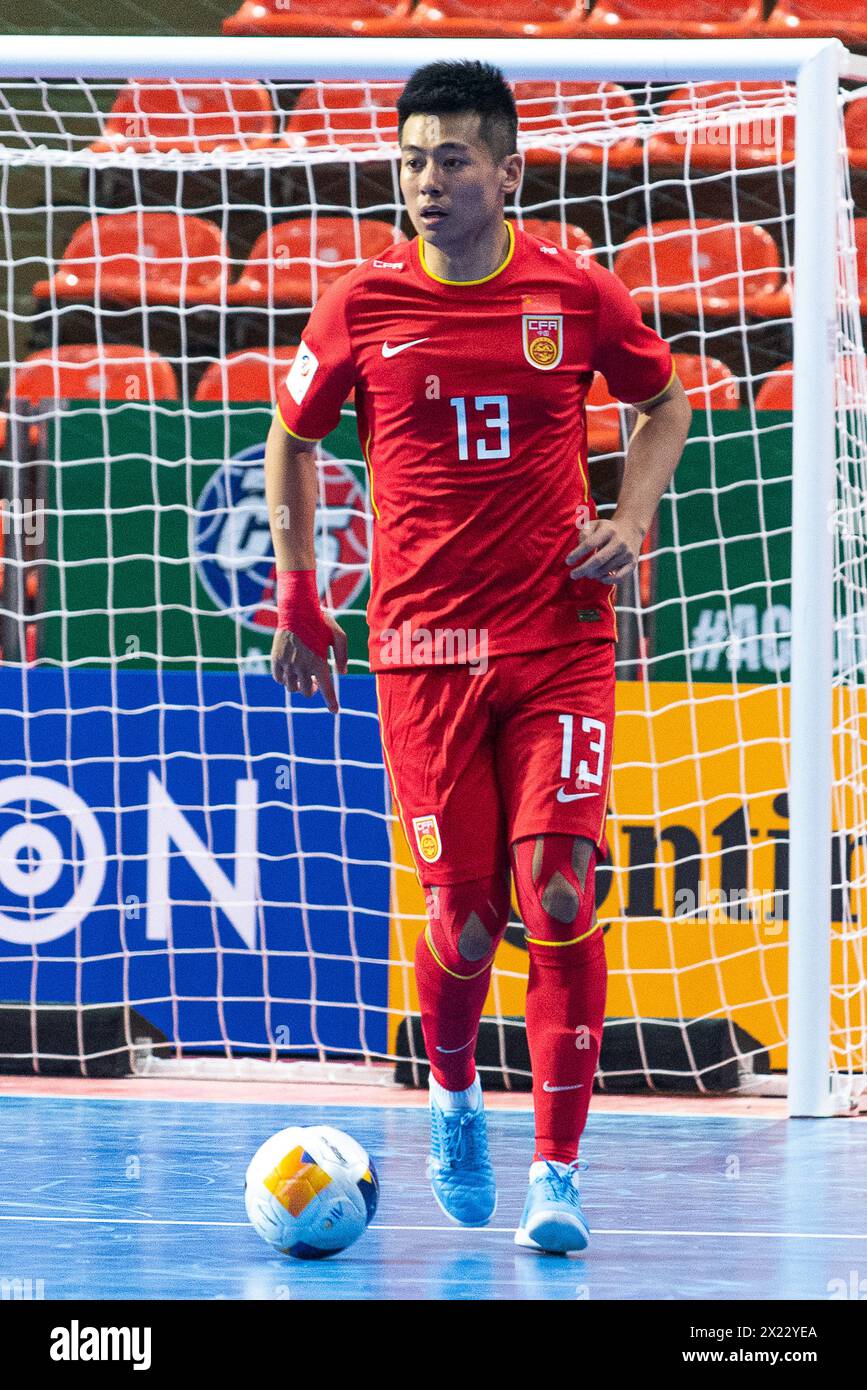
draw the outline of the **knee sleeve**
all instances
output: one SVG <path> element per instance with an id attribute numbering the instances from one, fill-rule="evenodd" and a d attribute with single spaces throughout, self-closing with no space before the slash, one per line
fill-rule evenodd
<path id="1" fill-rule="evenodd" d="M 526 838 L 516 842 L 513 847 L 516 894 L 524 925 L 528 952 L 539 959 L 567 964 L 579 963 L 597 949 L 602 934 L 595 911 L 595 876 L 596 846 L 588 847 L 588 842 L 570 835 L 552 834 Z"/>
<path id="2" fill-rule="evenodd" d="M 463 979 L 472 979 L 484 973 L 491 965 L 496 949 L 508 923 L 510 908 L 509 873 L 500 872 L 484 879 L 424 888 L 428 917 L 425 937 L 434 959 L 448 973 Z"/>

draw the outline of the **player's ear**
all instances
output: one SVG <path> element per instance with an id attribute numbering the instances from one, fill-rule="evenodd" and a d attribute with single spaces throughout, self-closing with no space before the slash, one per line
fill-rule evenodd
<path id="1" fill-rule="evenodd" d="M 516 152 L 505 157 L 501 164 L 503 191 L 507 193 L 514 193 L 520 186 L 523 174 L 523 156 Z"/>

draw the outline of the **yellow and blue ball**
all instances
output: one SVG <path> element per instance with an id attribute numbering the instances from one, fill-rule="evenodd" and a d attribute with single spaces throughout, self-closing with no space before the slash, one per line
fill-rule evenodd
<path id="1" fill-rule="evenodd" d="M 245 1181 L 245 1208 L 255 1230 L 272 1247 L 297 1259 L 321 1259 L 345 1249 L 362 1235 L 375 1214 L 380 1189 L 374 1164 L 364 1148 L 352 1137 L 332 1127 L 325 1125 L 308 1127 L 293 1126 L 278 1132 L 262 1144 L 248 1165 Z"/>

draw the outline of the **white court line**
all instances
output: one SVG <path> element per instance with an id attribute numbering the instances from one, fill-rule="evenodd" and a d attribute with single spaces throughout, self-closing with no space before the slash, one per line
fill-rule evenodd
<path id="1" fill-rule="evenodd" d="M 228 1105 L 293 1108 L 301 1106 L 370 1110 L 428 1110 L 428 1097 L 420 1092 L 394 1098 L 361 1100 L 321 1095 L 289 1099 L 267 1096 L 256 1098 L 226 1095 L 211 1096 L 203 1095 L 87 1095 L 62 1092 L 20 1090 L 4 1092 L 0 1083 L 0 1105 L 7 1100 L 23 1099 L 94 1103 L 124 1103 Z M 626 1116 L 633 1116 L 642 1121 L 661 1119 L 693 1122 L 710 1120 L 734 1120 L 768 1124 L 787 1119 L 784 1115 L 767 1112 L 762 1114 L 723 1108 L 714 1113 L 697 1107 L 692 1111 L 648 1109 L 644 1112 L 631 1105 L 619 1110 L 613 1105 L 595 1109 L 591 1104 L 590 1118 L 595 1122 L 609 1118 L 619 1122 Z M 532 1100 L 528 1092 L 526 1102 L 511 1098 L 523 1093 L 485 1092 L 487 1115 L 533 1114 Z M 497 1097 L 509 1095 L 509 1105 L 498 1105 Z M 309 1084 L 322 1087 L 325 1083 L 285 1083 L 293 1085 Z M 284 1083 L 255 1083 L 277 1087 Z M 652 1105 L 657 1103 L 652 1097 L 645 1097 Z M 846 1117 L 832 1116 L 823 1119 L 834 1120 Z"/>
<path id="2" fill-rule="evenodd" d="M 677 1238 L 690 1237 L 781 1240 L 867 1241 L 867 1233 L 816 1233 L 781 1231 L 707 1230 L 620 1228 L 594 1228 L 591 1233 L 594 1238 L 600 1236 L 673 1237 Z M 119 1224 L 196 1227 L 245 1228 L 250 1225 L 245 1221 L 215 1221 L 162 1218 L 83 1217 L 65 1217 L 51 1215 L 51 1224 Z M 369 1229 L 375 1231 L 439 1232 L 452 1233 L 463 1230 L 477 1234 L 514 1234 L 515 1228 L 473 1227 L 461 1227 L 457 1225 L 411 1225 L 374 1223 Z M 44 1222 L 48 1219 L 43 1215 L 24 1216 L 0 1214 L 0 1221 L 13 1222 Z"/>
<path id="3" fill-rule="evenodd" d="M 409 1097 L 395 1097 L 390 1099 L 348 1100 L 337 1095 L 328 1097 L 317 1094 L 302 1098 L 283 1099 L 277 1095 L 257 1098 L 225 1095 L 214 1096 L 162 1095 L 107 1095 L 89 1096 L 64 1092 L 26 1091 L 4 1092 L 0 1085 L 0 1102 L 19 1099 L 84 1102 L 88 1104 L 99 1103 L 140 1103 L 163 1104 L 240 1105 L 289 1108 L 330 1106 L 335 1108 L 380 1110 L 385 1109 L 426 1110 L 430 1107 L 427 1094 L 411 1092 Z M 487 1113 L 533 1113 L 532 1101 L 528 1093 L 527 1103 L 511 1103 L 507 1106 L 490 1105 Z M 256 1083 L 272 1085 L 275 1090 L 284 1083 Z M 503 1093 L 486 1093 L 487 1098 Z"/>

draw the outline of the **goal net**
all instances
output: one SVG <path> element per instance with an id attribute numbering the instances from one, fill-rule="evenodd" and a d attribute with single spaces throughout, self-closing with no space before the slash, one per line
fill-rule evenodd
<path id="1" fill-rule="evenodd" d="M 0 1067 L 157 1068 L 168 1060 L 245 1073 L 252 1063 L 315 1063 L 334 1074 L 420 1081 L 423 1064 L 412 961 L 425 906 L 383 769 L 365 620 L 373 516 L 351 398 L 319 453 L 318 592 L 350 635 L 350 674 L 337 682 L 342 711 L 284 693 L 267 674 L 276 603 L 261 461 L 275 393 L 319 293 L 354 265 L 413 232 L 400 205 L 396 132 L 397 59 L 363 71 L 362 45 L 338 44 L 341 77 L 305 78 L 302 43 L 281 77 L 202 77 L 181 40 L 171 70 L 105 49 L 98 79 L 43 69 L 38 49 L 0 82 L 0 286 L 2 569 L 0 596 Z M 867 94 L 854 78 L 834 84 L 836 135 L 824 152 L 832 216 L 807 185 L 819 163 L 801 139 L 793 58 L 759 68 L 752 44 L 728 46 L 720 73 L 684 64 L 682 80 L 644 80 L 625 43 L 606 72 L 604 44 L 578 44 L 543 68 L 529 43 L 502 51 L 518 102 L 525 179 L 509 216 L 528 230 L 612 268 L 671 346 L 695 412 L 688 445 L 633 577 L 618 588 L 618 697 L 608 859 L 596 873 L 609 965 L 608 1019 L 598 1082 L 605 1090 L 783 1089 L 793 1023 L 819 990 L 819 1068 L 833 1080 L 833 1107 L 855 1105 L 867 1070 L 864 716 L 867 396 L 861 315 L 867 296 Z M 478 1060 L 486 1084 L 526 1089 L 530 1076 L 522 1021 L 527 959 L 517 908 L 495 965 Z M 602 516 L 615 506 L 632 419 L 596 378 L 587 409 L 591 483 Z M 828 262 L 827 318 L 814 317 L 821 282 L 799 242 Z M 816 651 L 793 673 L 792 650 L 819 637 Z M 449 50 L 431 40 L 401 70 Z M 801 443 L 793 428 L 793 356 L 798 379 Z M 801 527 L 798 494 L 815 498 Z"/>

